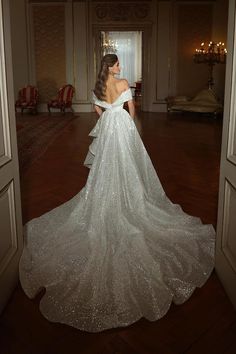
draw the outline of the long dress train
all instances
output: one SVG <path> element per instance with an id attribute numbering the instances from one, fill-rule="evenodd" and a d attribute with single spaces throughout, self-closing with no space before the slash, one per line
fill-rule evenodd
<path id="1" fill-rule="evenodd" d="M 215 231 L 212 225 L 204 225 L 199 218 L 186 214 L 178 204 L 173 204 L 166 195 L 133 121 L 128 112 L 123 109 L 123 103 L 133 98 L 129 88 L 121 94 L 114 103 L 109 104 L 94 97 L 94 103 L 105 109 L 90 134 L 94 138 L 87 155 L 84 164 L 91 167 L 86 184 L 82 190 L 70 200 L 45 214 L 28 222 L 24 227 L 25 244 L 19 267 L 21 284 L 26 294 L 32 299 L 43 286 L 47 290 L 40 303 L 40 311 L 50 321 L 64 323 L 89 332 L 96 332 L 113 327 L 126 326 L 144 317 L 152 321 L 159 319 L 167 313 L 172 301 L 176 304 L 181 304 L 189 298 L 196 287 L 200 287 L 206 282 L 214 266 Z"/>

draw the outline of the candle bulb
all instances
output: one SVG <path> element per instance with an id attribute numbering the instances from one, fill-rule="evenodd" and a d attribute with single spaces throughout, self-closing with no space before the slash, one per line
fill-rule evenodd
<path id="1" fill-rule="evenodd" d="M 219 42 L 209 41 L 208 46 L 204 48 L 204 42 L 201 43 L 200 47 L 195 49 L 195 57 L 194 59 L 196 63 L 207 63 L 210 65 L 214 65 L 218 63 L 224 64 L 226 61 L 227 51 L 225 47 L 223 42 Z"/>

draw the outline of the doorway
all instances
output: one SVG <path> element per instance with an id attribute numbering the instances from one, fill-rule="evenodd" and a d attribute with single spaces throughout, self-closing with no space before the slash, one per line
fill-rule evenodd
<path id="1" fill-rule="evenodd" d="M 136 84 L 142 82 L 142 31 L 101 31 L 101 51 L 102 56 L 110 53 L 114 53 L 118 56 L 120 64 L 121 70 L 119 77 L 124 78 L 128 81 L 130 86 L 135 88 Z"/>
<path id="2" fill-rule="evenodd" d="M 148 111 L 149 107 L 149 85 L 145 86 L 149 81 L 151 60 L 150 57 L 151 47 L 150 36 L 153 28 L 149 25 L 141 26 L 94 26 L 93 28 L 93 48 L 94 48 L 92 65 L 94 69 L 93 74 L 91 77 L 91 87 L 93 87 L 100 69 L 100 64 L 102 56 L 110 51 L 111 52 L 116 53 L 119 58 L 120 64 L 123 70 L 122 70 L 118 78 L 126 78 L 128 81 L 131 88 L 136 106 L 139 111 Z M 109 49 L 105 49 L 106 46 Z"/>

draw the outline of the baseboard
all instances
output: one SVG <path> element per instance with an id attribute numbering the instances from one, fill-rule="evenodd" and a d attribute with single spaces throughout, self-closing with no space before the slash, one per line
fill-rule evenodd
<path id="1" fill-rule="evenodd" d="M 75 113 L 76 112 L 93 112 L 92 104 L 88 103 L 86 104 L 73 104 L 72 107 Z M 48 111 L 47 105 L 46 103 L 42 103 L 37 106 L 38 112 L 43 113 L 49 112 Z M 57 109 L 51 109 L 51 112 L 59 112 L 59 110 Z M 70 109 L 66 109 L 66 113 L 68 110 L 68 112 L 72 111 Z"/>

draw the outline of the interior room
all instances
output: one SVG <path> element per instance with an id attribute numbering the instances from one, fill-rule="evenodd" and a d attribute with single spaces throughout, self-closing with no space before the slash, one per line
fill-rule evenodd
<path id="1" fill-rule="evenodd" d="M 233 8 L 234 0 L 130 0 L 125 1 L 101 0 L 9 0 L 9 6 L 2 0 L 3 8 L 3 26 L 9 26 L 9 33 L 5 34 L 5 49 L 12 61 L 7 62 L 12 71 L 12 83 L 0 86 L 0 97 L 8 96 L 10 110 L 11 142 L 14 151 L 13 168 L 17 180 L 15 190 L 8 193 L 18 198 L 11 210 L 17 210 L 15 229 L 22 230 L 23 225 L 73 198 L 85 186 L 89 173 L 84 161 L 92 140 L 90 133 L 98 121 L 92 100 L 95 84 L 103 55 L 112 53 L 118 56 L 121 69 L 119 79 L 127 78 L 136 110 L 134 122 L 166 194 L 174 204 L 180 205 L 186 213 L 200 218 L 204 224 L 212 224 L 219 236 L 222 227 L 229 236 L 226 242 L 232 252 L 224 253 L 236 277 L 236 256 L 235 242 L 236 226 L 233 215 L 233 207 L 236 211 L 235 184 L 230 180 L 225 194 L 222 168 L 229 171 L 226 166 L 226 137 L 228 130 L 233 142 L 236 132 L 229 111 L 233 100 L 231 86 L 234 79 L 234 71 L 232 27 L 234 22 L 229 5 Z M 196 289 L 191 298 L 182 305 L 172 304 L 167 314 L 156 322 L 143 318 L 128 327 L 116 328 L 94 334 L 81 331 L 61 323 L 50 322 L 40 314 L 39 304 L 46 290 L 41 288 L 34 299 L 29 299 L 24 292 L 16 275 L 12 281 L 6 271 L 9 251 L 14 243 L 14 271 L 9 272 L 16 274 L 23 245 L 23 232 L 19 231 L 21 241 L 0 240 L 0 283 L 2 288 L 7 289 L 0 304 L 0 354 L 63 354 L 67 353 L 112 354 L 133 354 L 234 353 L 236 346 L 236 288 L 230 285 L 233 278 L 222 275 L 226 268 L 219 256 L 216 268 L 203 286 Z M 8 173 L 4 172 L 0 177 L 4 182 L 0 187 L 0 213 L 2 226 L 0 230 L 8 230 L 2 220 L 8 220 L 4 211 L 6 186 L 5 177 Z M 4 150 L 6 124 L 3 117 L 7 109 L 1 100 L 1 119 L 0 133 L 4 138 L 0 144 L 0 152 Z M 236 156 L 236 149 L 232 142 L 232 155 Z M 0 170 L 8 164 L 0 161 Z M 224 205 L 229 205 L 228 214 L 224 210 Z M 8 86 L 11 90 L 11 95 L 6 94 Z M 232 158 L 234 167 L 236 159 Z"/>

